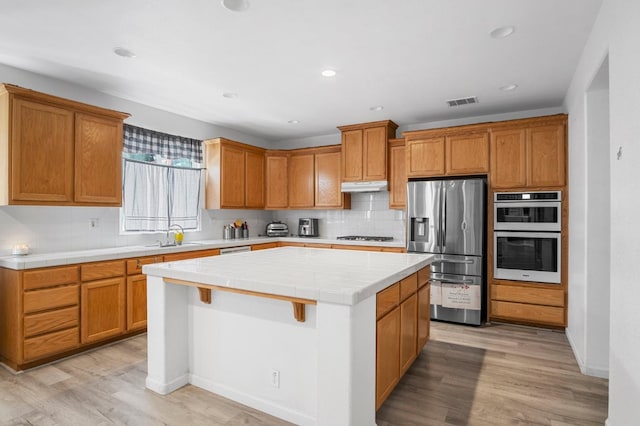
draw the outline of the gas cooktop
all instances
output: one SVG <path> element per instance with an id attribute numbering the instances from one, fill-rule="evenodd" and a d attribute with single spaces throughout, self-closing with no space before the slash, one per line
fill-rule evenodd
<path id="1" fill-rule="evenodd" d="M 393 237 L 371 236 L 340 236 L 336 238 L 339 240 L 364 241 L 375 241 L 379 242 L 384 241 L 392 241 Z"/>

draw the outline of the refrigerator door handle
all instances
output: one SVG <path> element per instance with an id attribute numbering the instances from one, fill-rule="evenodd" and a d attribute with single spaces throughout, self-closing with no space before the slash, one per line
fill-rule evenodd
<path id="1" fill-rule="evenodd" d="M 441 211 L 442 231 L 442 237 L 441 242 L 442 252 L 446 252 L 446 230 L 447 226 L 446 207 L 447 200 L 446 193 L 446 182 L 442 182 L 442 207 Z"/>
<path id="2" fill-rule="evenodd" d="M 452 280 L 454 279 L 435 279 L 435 281 L 438 281 L 442 283 L 461 284 L 473 284 L 474 281 L 470 279 Z"/>
<path id="3" fill-rule="evenodd" d="M 431 263 L 442 263 L 461 264 L 472 264 L 475 262 L 472 260 L 451 260 L 437 259 L 439 260 L 435 260 Z"/>

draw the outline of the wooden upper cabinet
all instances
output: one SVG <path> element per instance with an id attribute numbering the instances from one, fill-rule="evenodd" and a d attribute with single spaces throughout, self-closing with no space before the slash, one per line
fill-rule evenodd
<path id="1" fill-rule="evenodd" d="M 498 127 L 491 130 L 491 187 L 498 189 L 563 187 L 566 182 L 566 142 L 565 137 L 566 115 L 555 117 L 523 120 L 505 128 Z"/>
<path id="2" fill-rule="evenodd" d="M 342 142 L 343 168 L 343 181 L 363 181 L 363 133 L 361 129 L 353 130 L 342 132 Z"/>
<path id="3" fill-rule="evenodd" d="M 315 207 L 334 208 L 339 208 L 344 206 L 345 202 L 345 197 L 350 197 L 341 192 L 341 177 L 340 173 L 341 155 L 341 150 L 337 149 L 321 151 L 315 153 Z"/>
<path id="4" fill-rule="evenodd" d="M 407 184 L 406 161 L 406 152 L 404 139 L 394 139 L 389 141 L 389 207 L 392 209 L 404 209 L 406 206 Z"/>
<path id="5" fill-rule="evenodd" d="M 301 154 L 297 153 L 291 155 L 289 159 L 289 180 L 288 184 L 289 200 L 289 207 L 298 208 L 309 208 L 314 207 L 315 197 L 315 193 L 314 189 L 315 183 L 315 175 L 314 171 L 315 165 L 314 153 L 309 153 Z"/>
<path id="6" fill-rule="evenodd" d="M 205 188 L 206 200 L 205 204 L 207 209 L 234 208 L 263 208 L 265 196 L 265 172 L 264 153 L 263 149 L 221 138 L 204 141 L 206 173 L 206 184 Z"/>
<path id="7" fill-rule="evenodd" d="M 263 208 L 265 205 L 265 161 L 264 152 L 250 151 L 245 151 L 245 206 L 248 208 Z"/>
<path id="8" fill-rule="evenodd" d="M 451 175 L 483 174 L 489 172 L 489 137 L 487 131 L 477 134 L 447 136 L 445 157 L 446 161 L 446 174 Z"/>
<path id="9" fill-rule="evenodd" d="M 73 112 L 67 109 L 16 98 L 12 106 L 11 168 L 11 192 L 10 196 L 11 200 L 30 201 L 59 202 L 73 202 L 73 155 L 74 117 Z"/>
<path id="10" fill-rule="evenodd" d="M 413 139 L 406 141 L 406 153 L 407 177 L 421 177 L 440 176 L 445 174 L 445 136 L 439 137 L 430 137 Z"/>
<path id="11" fill-rule="evenodd" d="M 408 132 L 406 147 L 407 175 L 411 177 L 426 177 L 460 175 L 485 174 L 489 171 L 489 138 L 487 130 L 472 133 L 468 132 L 456 134 L 452 129 L 437 129 L 418 132 Z"/>
<path id="12" fill-rule="evenodd" d="M 129 115 L 5 84 L 0 86 L 0 205 L 15 204 L 48 205 L 94 205 L 121 206 L 121 181 L 122 121 Z"/>
<path id="13" fill-rule="evenodd" d="M 383 121 L 338 127 L 342 133 L 342 181 L 348 182 L 361 181 L 375 181 L 387 179 L 387 143 L 389 139 L 394 138 L 397 125 L 389 120 Z"/>
<path id="14" fill-rule="evenodd" d="M 87 114 L 77 113 L 75 121 L 75 191 L 74 200 L 80 202 L 121 205 L 122 201 L 121 167 L 122 139 L 123 129 L 122 120 L 100 117 Z"/>
<path id="15" fill-rule="evenodd" d="M 286 209 L 288 206 L 288 155 L 284 153 L 280 154 L 267 152 L 266 157 L 266 197 L 265 208 L 270 209 Z"/>
<path id="16" fill-rule="evenodd" d="M 527 161 L 528 159 L 527 180 L 529 186 L 536 187 L 547 187 L 564 186 L 565 182 L 565 149 L 564 124 L 558 124 L 549 126 L 533 127 L 527 130 Z"/>
<path id="17" fill-rule="evenodd" d="M 510 129 L 512 130 L 491 131 L 491 170 L 490 174 L 491 184 L 492 188 L 499 188 L 522 187 L 526 186 L 526 129 Z"/>

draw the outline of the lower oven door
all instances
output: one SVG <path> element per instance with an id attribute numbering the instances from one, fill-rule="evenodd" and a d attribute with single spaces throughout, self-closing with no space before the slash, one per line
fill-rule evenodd
<path id="1" fill-rule="evenodd" d="M 498 231 L 494 234 L 494 279 L 499 279 L 560 284 L 561 280 L 561 234 L 557 232 L 522 232 Z"/>
<path id="2" fill-rule="evenodd" d="M 437 320 L 475 325 L 481 325 L 485 310 L 485 300 L 482 277 L 478 276 L 460 275 L 437 273 L 431 273 L 431 318 Z"/>

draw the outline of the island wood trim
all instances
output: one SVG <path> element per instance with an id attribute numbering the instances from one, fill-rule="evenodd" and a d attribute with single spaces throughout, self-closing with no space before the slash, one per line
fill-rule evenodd
<path id="1" fill-rule="evenodd" d="M 291 302 L 293 305 L 293 311 L 295 319 L 300 322 L 305 322 L 306 318 L 306 305 L 314 305 L 318 304 L 315 300 L 278 295 L 253 291 L 199 283 L 189 281 L 170 278 L 163 278 L 164 282 L 172 284 L 185 285 L 198 288 L 200 299 L 203 303 L 210 304 L 211 302 L 211 290 L 224 291 L 234 293 L 285 301 Z"/>

